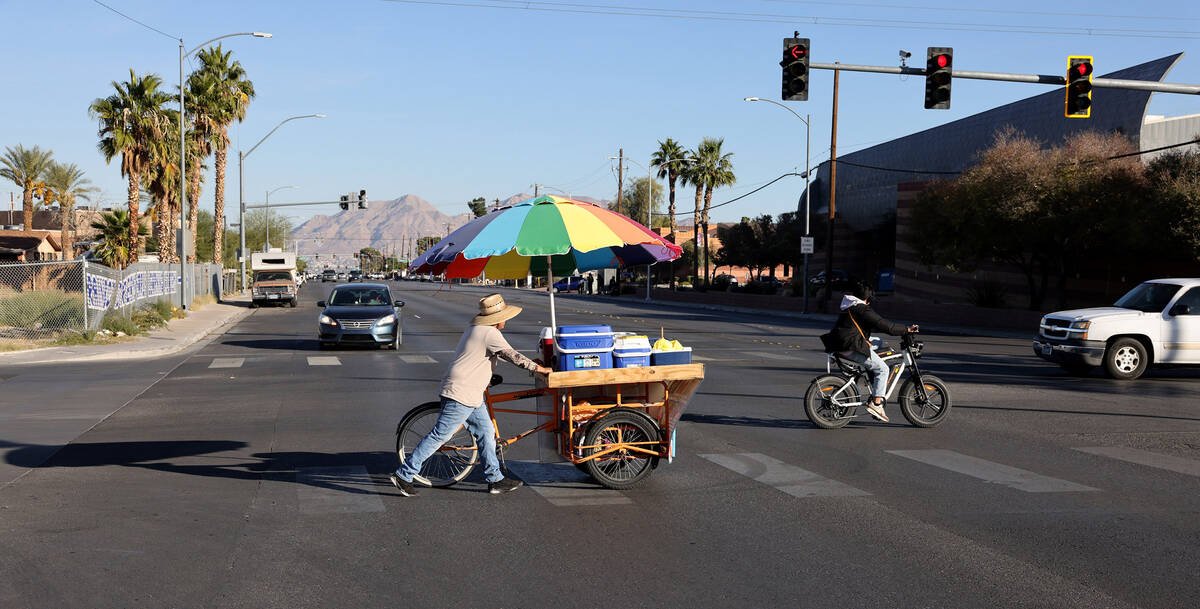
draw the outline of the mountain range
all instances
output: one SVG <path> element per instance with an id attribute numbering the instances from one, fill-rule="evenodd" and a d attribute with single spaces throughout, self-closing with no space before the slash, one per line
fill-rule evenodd
<path id="1" fill-rule="evenodd" d="M 416 238 L 428 236 L 443 237 L 471 220 L 473 216 L 469 211 L 459 214 L 444 214 L 429 202 L 414 194 L 406 194 L 398 198 L 385 201 L 370 201 L 366 210 L 353 208 L 330 215 L 317 215 L 296 227 L 291 234 L 298 242 L 298 250 L 302 255 L 321 254 L 336 254 L 349 256 L 365 247 L 372 247 L 388 255 L 396 255 L 404 259 L 408 250 L 414 247 Z M 530 194 L 520 193 L 501 200 L 498 205 L 503 207 L 531 198 Z M 608 202 L 580 196 L 576 200 L 604 205 Z M 497 205 L 493 200 L 488 206 Z"/>

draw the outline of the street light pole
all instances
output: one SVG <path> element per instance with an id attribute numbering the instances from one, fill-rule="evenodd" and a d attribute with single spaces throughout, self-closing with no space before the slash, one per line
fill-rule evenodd
<path id="1" fill-rule="evenodd" d="M 765 101 L 781 107 L 789 111 L 806 125 L 806 161 L 804 174 L 805 184 L 804 210 L 805 228 L 804 237 L 810 237 L 810 195 L 809 190 L 810 172 L 811 113 L 804 118 L 787 106 L 773 100 L 755 97 L 746 97 L 743 101 Z M 808 277 L 809 271 L 809 253 L 803 253 L 803 274 L 802 278 L 803 300 L 802 313 L 807 315 L 809 303 Z M 827 276 L 826 281 L 830 281 Z"/>
<path id="2" fill-rule="evenodd" d="M 188 291 L 193 287 L 188 280 L 188 265 L 187 258 L 189 246 L 189 233 L 187 229 L 187 219 L 189 215 L 189 207 L 186 188 L 186 146 L 184 90 L 184 59 L 209 44 L 221 39 L 238 36 L 249 36 L 265 38 L 273 37 L 270 33 L 260 32 L 244 32 L 219 36 L 203 43 L 185 53 L 183 39 L 179 37 L 179 121 L 180 155 L 179 165 L 180 177 L 180 237 L 177 241 L 180 245 L 180 308 L 185 309 L 190 301 Z M 220 252 L 214 252 L 214 258 L 223 259 Z"/>
<path id="3" fill-rule="evenodd" d="M 240 263 L 240 276 L 242 283 L 242 292 L 246 292 L 246 274 L 245 229 L 245 223 L 244 216 L 245 212 L 244 189 L 244 160 L 261 144 L 284 124 L 292 120 L 307 118 L 324 118 L 326 114 L 311 114 L 290 117 L 280 122 L 248 151 L 244 153 L 239 149 L 239 241 Z"/>
<path id="4" fill-rule="evenodd" d="M 270 251 L 270 246 L 269 236 L 270 221 L 269 196 L 276 191 L 286 189 L 295 189 L 299 187 L 290 185 L 288 186 L 282 186 L 266 192 L 265 200 L 266 210 L 266 219 L 264 247 L 264 251 Z"/>

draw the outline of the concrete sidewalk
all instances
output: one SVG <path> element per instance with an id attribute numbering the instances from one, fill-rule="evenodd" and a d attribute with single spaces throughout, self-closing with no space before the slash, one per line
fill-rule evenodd
<path id="1" fill-rule="evenodd" d="M 49 363 L 137 359 L 153 358 L 176 353 L 250 314 L 249 296 L 231 296 L 216 304 L 210 304 L 189 313 L 186 318 L 171 320 L 166 327 L 157 329 L 132 341 L 101 345 L 76 345 L 0 353 L 0 366 Z"/>

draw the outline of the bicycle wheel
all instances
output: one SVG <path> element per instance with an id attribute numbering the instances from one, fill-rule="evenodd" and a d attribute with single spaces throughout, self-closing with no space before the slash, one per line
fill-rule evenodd
<path id="1" fill-rule="evenodd" d="M 660 433 L 656 427 L 638 412 L 613 412 L 590 424 L 584 440 L 586 448 L 582 450 L 584 457 L 605 451 L 616 445 L 652 442 L 656 444 L 638 444 L 638 448 L 657 450 Z M 625 448 L 619 449 L 583 463 L 590 475 L 603 486 L 619 490 L 631 488 L 642 482 L 657 464 L 660 457 Z"/>
<path id="2" fill-rule="evenodd" d="M 464 426 L 460 426 L 450 438 L 424 462 L 418 476 L 432 486 L 437 487 L 450 486 L 467 477 L 479 460 L 479 452 L 474 438 Z M 397 427 L 396 453 L 401 463 L 408 459 L 417 445 L 433 428 L 441 409 L 439 402 L 429 402 L 416 407 L 407 413 Z"/>
<path id="3" fill-rule="evenodd" d="M 925 428 L 933 427 L 941 423 L 947 415 L 952 406 L 950 393 L 948 387 L 942 380 L 935 376 L 922 373 L 921 378 L 925 393 L 924 398 L 920 394 L 917 385 L 912 377 L 906 380 L 900 391 L 899 402 L 901 410 L 905 418 L 914 426 Z"/>
<path id="4" fill-rule="evenodd" d="M 820 376 L 813 380 L 805 395 L 804 402 L 806 415 L 815 426 L 824 429 L 832 429 L 844 427 L 853 417 L 857 407 L 863 403 L 863 399 L 856 383 L 849 382 L 845 377 L 827 374 Z"/>

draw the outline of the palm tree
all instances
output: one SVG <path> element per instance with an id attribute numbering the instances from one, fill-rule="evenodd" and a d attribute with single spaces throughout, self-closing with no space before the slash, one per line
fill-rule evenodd
<path id="1" fill-rule="evenodd" d="M 85 172 L 72 163 L 55 163 L 51 164 L 46 173 L 45 182 L 53 192 L 60 205 L 61 219 L 61 241 L 64 260 L 74 259 L 73 243 L 75 227 L 74 208 L 77 200 L 90 201 L 90 195 L 99 189 L 92 186 L 90 179 L 84 177 Z"/>
<path id="2" fill-rule="evenodd" d="M 179 198 L 178 186 L 179 182 L 178 150 L 174 144 L 179 141 L 178 130 L 178 114 L 173 111 L 168 111 L 170 126 L 163 131 L 164 141 L 154 147 L 154 158 L 148 167 L 143 178 L 144 186 L 152 204 L 152 219 L 159 262 L 174 262 L 174 248 L 170 246 L 174 242 L 172 238 L 173 221 Z"/>
<path id="3" fill-rule="evenodd" d="M 125 268 L 131 258 L 128 245 L 137 241 L 129 234 L 133 231 L 134 222 L 131 218 L 131 214 L 125 210 L 119 209 L 112 212 L 102 214 L 99 220 L 92 222 L 91 227 L 99 231 L 100 244 L 96 250 L 96 254 L 104 264 L 117 269 Z M 136 224 L 139 235 L 148 235 L 149 231 L 138 220 Z"/>
<path id="4" fill-rule="evenodd" d="M 216 105 L 213 95 L 217 88 L 215 79 L 212 75 L 197 71 L 189 75 L 184 97 L 187 115 L 192 121 L 186 136 L 187 172 L 189 215 L 187 222 L 191 244 L 198 243 L 197 238 L 199 205 L 202 189 L 206 159 L 213 153 L 212 139 L 217 135 L 217 126 L 211 111 Z M 196 253 L 188 253 L 188 262 L 195 262 Z"/>
<path id="5" fill-rule="evenodd" d="M 127 235 L 131 240 L 125 251 L 129 262 L 136 260 L 140 243 L 139 204 L 142 174 L 156 156 L 155 148 L 164 145 L 164 132 L 169 129 L 170 119 L 163 107 L 173 99 L 168 93 L 159 90 L 163 80 L 155 74 L 138 77 L 131 68 L 129 82 L 112 82 L 115 93 L 106 98 L 96 99 L 89 107 L 89 113 L 100 121 L 98 148 L 108 163 L 120 153 L 122 176 L 128 178 L 128 203 L 130 228 Z"/>
<path id="6" fill-rule="evenodd" d="M 701 248 L 700 216 L 704 190 L 707 176 L 702 170 L 698 155 L 699 148 L 695 150 L 690 150 L 685 153 L 690 162 L 684 165 L 680 171 L 680 181 L 682 186 L 693 185 L 695 190 L 693 221 L 695 255 L 692 260 L 693 271 L 692 276 L 694 281 L 693 288 L 698 284 L 699 276 L 699 263 Z"/>
<path id="7" fill-rule="evenodd" d="M 687 151 L 677 142 L 671 138 L 667 138 L 665 142 L 659 140 L 659 149 L 652 155 L 651 164 L 659 166 L 657 177 L 661 179 L 666 179 L 669 187 L 669 228 L 671 235 L 675 233 L 676 228 L 675 211 L 675 200 L 676 182 L 681 176 L 681 171 L 684 167 Z"/>
<path id="8" fill-rule="evenodd" d="M 710 267 L 710 257 L 708 249 L 709 210 L 713 191 L 717 188 L 734 184 L 736 180 L 731 159 L 734 153 L 726 153 L 722 152 L 723 138 L 704 138 L 696 152 L 694 166 L 695 171 L 703 175 L 704 191 L 703 209 L 700 215 L 698 230 L 702 227 L 704 238 L 704 246 L 703 251 L 705 271 L 705 283 L 707 286 Z"/>
<path id="9" fill-rule="evenodd" d="M 10 180 L 22 189 L 22 196 L 24 231 L 33 231 L 34 197 L 34 189 L 52 163 L 52 150 L 42 150 L 36 145 L 31 149 L 26 149 L 19 143 L 16 148 L 6 147 L 5 153 L 0 159 L 0 177 Z"/>
<path id="10" fill-rule="evenodd" d="M 216 173 L 215 181 L 214 230 L 214 263 L 222 264 L 221 256 L 224 221 L 224 184 L 227 148 L 230 142 L 227 133 L 228 127 L 235 121 L 243 121 L 249 103 L 255 94 L 252 82 L 246 79 L 246 73 L 239 61 L 231 61 L 232 52 L 223 52 L 219 44 L 214 48 L 203 49 L 199 53 L 201 79 L 211 78 L 211 106 L 206 110 L 215 130 L 210 137 L 213 148 Z"/>

